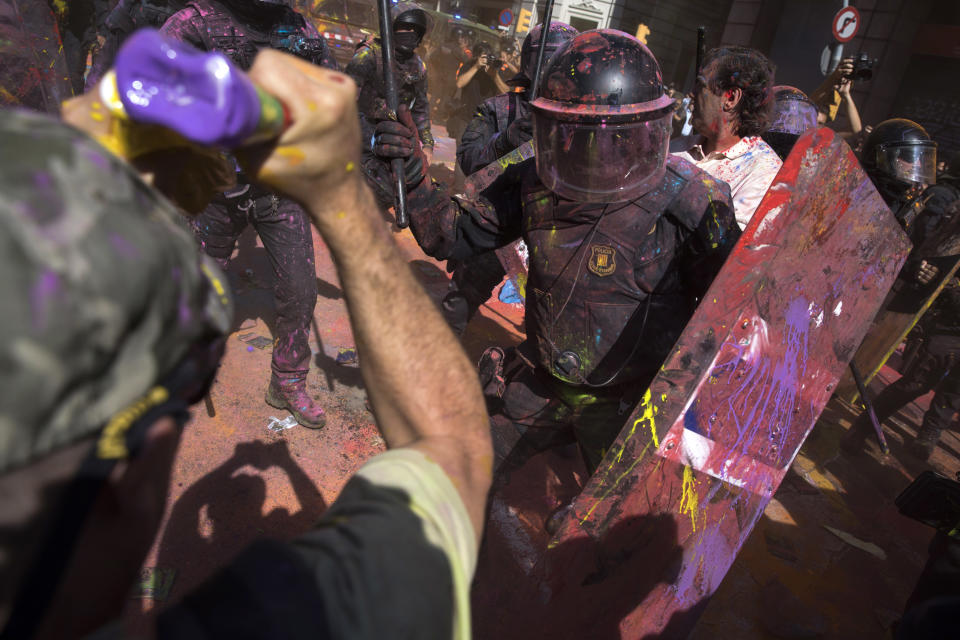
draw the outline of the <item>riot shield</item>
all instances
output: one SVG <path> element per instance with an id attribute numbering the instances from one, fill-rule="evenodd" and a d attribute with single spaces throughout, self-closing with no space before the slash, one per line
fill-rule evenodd
<path id="1" fill-rule="evenodd" d="M 633 414 L 545 548 L 536 548 L 537 532 L 523 524 L 538 521 L 518 512 L 507 525 L 495 496 L 486 546 L 495 547 L 498 534 L 512 552 L 526 579 L 498 585 L 497 613 L 516 637 L 685 637 L 740 550 L 819 416 L 909 252 L 911 245 L 847 145 L 825 127 L 799 139 L 744 233 Z M 478 583 L 474 617 L 484 618 L 492 590 Z"/>

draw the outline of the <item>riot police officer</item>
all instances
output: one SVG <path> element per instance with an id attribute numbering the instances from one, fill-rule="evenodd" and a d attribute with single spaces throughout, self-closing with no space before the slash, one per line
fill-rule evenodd
<path id="1" fill-rule="evenodd" d="M 464 132 L 457 148 L 457 160 L 464 175 L 470 175 L 533 138 L 528 95 L 541 43 L 542 25 L 537 25 L 525 38 L 521 47 L 521 72 L 509 82 L 517 89 L 483 100 Z M 449 325 L 459 335 L 464 332 L 468 323 L 482 304 L 487 301 L 507 273 L 497 252 L 492 251 L 479 254 L 462 261 L 448 261 L 448 269 L 452 271 L 451 290 L 442 300 L 442 311 Z M 577 30 L 563 22 L 552 21 L 546 41 L 545 68 L 558 48 L 578 34 Z M 517 250 L 512 246 L 501 249 L 508 252 Z"/>
<path id="2" fill-rule="evenodd" d="M 457 149 L 457 160 L 464 174 L 468 176 L 513 150 L 532 138 L 532 127 L 530 122 L 528 93 L 540 47 L 542 25 L 537 25 L 525 38 L 521 47 L 521 72 L 508 82 L 517 89 L 484 100 L 464 132 Z M 580 32 L 564 22 L 553 21 L 548 32 L 544 65 L 545 69 L 557 49 Z"/>
<path id="3" fill-rule="evenodd" d="M 777 154 L 784 161 L 799 137 L 808 130 L 817 128 L 817 110 L 816 106 L 805 93 L 794 87 L 786 85 L 780 85 L 773 88 L 775 107 L 774 121 L 768 130 L 761 134 L 762 138 Z"/>
<path id="4" fill-rule="evenodd" d="M 657 60 L 637 38 L 615 30 L 581 32 L 557 52 L 540 83 L 539 97 L 531 104 L 536 158 L 514 165 L 476 200 L 454 196 L 426 180 L 409 182 L 411 229 L 424 250 L 436 259 L 463 258 L 499 247 L 522 237 L 530 248 L 525 342 L 514 350 L 488 349 L 480 364 L 493 420 L 495 445 L 501 471 L 514 467 L 537 450 L 576 440 L 592 472 L 660 366 L 739 236 L 728 187 L 687 161 L 667 154 L 674 100 L 665 94 Z M 384 120 L 377 127 L 384 142 L 405 150 L 417 165 L 415 133 L 410 126 Z"/>
<path id="5" fill-rule="evenodd" d="M 85 80 L 85 88 L 90 91 L 100 80 L 105 73 L 112 65 L 119 49 L 127 37 L 139 28 L 150 27 L 159 29 L 171 16 L 184 7 L 184 0 L 119 0 L 115 7 L 108 13 L 103 23 L 97 26 L 98 34 L 101 43 L 94 53 L 91 68 Z"/>
<path id="6" fill-rule="evenodd" d="M 237 189 L 216 197 L 197 219 L 196 228 L 204 251 L 225 265 L 230 258 L 240 233 L 251 223 L 263 242 L 276 276 L 274 291 L 276 317 L 271 380 L 266 393 L 266 402 L 276 408 L 289 410 L 303 426 L 319 428 L 325 423 L 324 411 L 307 393 L 305 382 L 312 352 L 307 341 L 317 296 L 312 230 L 306 214 L 298 204 L 250 183 L 240 174 Z M 221 51 L 245 70 L 250 67 L 258 50 L 267 47 L 288 51 L 316 64 L 335 69 L 336 64 L 325 42 L 316 30 L 282 0 L 187 0 L 183 9 L 164 22 L 161 32 L 207 51 Z"/>
<path id="7" fill-rule="evenodd" d="M 952 243 L 960 208 L 960 191 L 948 184 L 936 184 L 936 145 L 920 124 L 904 119 L 892 119 L 879 124 L 867 138 L 862 154 L 862 164 L 897 219 L 909 234 L 914 246 L 886 304 L 887 308 L 910 313 L 920 313 L 923 304 L 934 293 L 944 274 L 957 259 L 954 251 L 940 249 Z M 928 460 L 944 430 L 952 423 L 954 413 L 960 409 L 960 282 L 952 276 L 909 338 L 908 343 L 919 342 L 918 349 L 901 378 L 886 388 L 874 399 L 873 406 L 880 423 L 910 402 L 932 390 L 937 390 L 916 439 L 909 444 L 907 450 L 921 460 Z M 842 445 L 848 453 L 860 450 L 873 429 L 865 411 L 852 426 Z"/>
<path id="8" fill-rule="evenodd" d="M 345 71 L 356 82 L 358 90 L 358 110 L 360 114 L 362 139 L 365 143 L 361 163 L 367 179 L 380 205 L 385 209 L 393 205 L 396 197 L 390 165 L 372 153 L 375 122 L 390 117 L 386 102 L 386 90 L 383 73 L 382 51 L 379 37 L 361 43 Z M 434 147 L 427 94 L 427 71 L 425 65 L 416 52 L 428 28 L 427 13 L 410 2 L 401 2 L 391 6 L 391 12 L 394 46 L 394 74 L 400 103 L 410 110 L 429 163 Z"/>

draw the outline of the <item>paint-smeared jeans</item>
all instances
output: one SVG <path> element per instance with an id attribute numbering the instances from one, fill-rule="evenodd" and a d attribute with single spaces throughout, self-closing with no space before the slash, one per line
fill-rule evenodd
<path id="1" fill-rule="evenodd" d="M 311 352 L 308 342 L 310 324 L 317 299 L 316 275 L 311 227 L 307 214 L 297 203 L 274 195 L 255 186 L 241 187 L 229 194 L 218 195 L 196 220 L 195 226 L 204 251 L 225 266 L 233 251 L 238 237 L 248 224 L 252 224 L 262 240 L 275 274 L 274 294 L 276 314 L 275 337 L 271 370 L 281 381 L 305 377 L 309 370 Z"/>

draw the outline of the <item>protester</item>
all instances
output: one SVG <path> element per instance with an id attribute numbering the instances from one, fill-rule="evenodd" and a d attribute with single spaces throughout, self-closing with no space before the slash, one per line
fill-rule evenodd
<path id="1" fill-rule="evenodd" d="M 326 422 L 325 411 L 308 393 L 306 383 L 312 353 L 308 343 L 310 327 L 317 298 L 316 276 L 312 234 L 307 216 L 298 204 L 250 182 L 247 176 L 240 174 L 235 188 L 216 197 L 196 221 L 196 227 L 203 249 L 224 267 L 229 262 L 239 236 L 248 225 L 252 225 L 263 242 L 276 277 L 274 288 L 276 317 L 270 381 L 265 394 L 266 403 L 275 408 L 288 410 L 304 427 L 321 428 Z M 190 0 L 183 9 L 164 22 L 161 32 L 205 51 L 218 51 L 228 56 L 242 69 L 249 68 L 258 49 L 275 46 L 295 54 L 314 64 L 336 69 L 336 63 L 323 38 L 302 16 L 284 3 L 265 0 Z M 271 36 L 282 28 L 287 36 L 277 41 Z"/>
<path id="2" fill-rule="evenodd" d="M 0 624 L 8 637 L 82 638 L 119 614 L 161 520 L 170 473 L 187 407 L 202 397 L 216 367 L 230 323 L 230 300 L 219 272 L 174 222 L 179 213 L 124 164 L 77 130 L 38 115 L 0 111 L 0 181 L 0 236 L 4 301 L 0 417 L 0 494 L 4 495 Z M 390 451 L 367 461 L 312 530 L 290 543 L 259 541 L 192 594 L 160 614 L 155 635 L 161 638 L 470 638 L 469 589 L 490 478 L 490 442 L 482 398 L 473 368 L 393 242 L 356 165 L 361 148 L 354 87 L 347 77 L 277 52 L 264 51 L 250 70 L 251 80 L 286 105 L 291 121 L 277 144 L 245 165 L 248 174 L 305 207 L 333 254 L 362 360 L 361 368 L 376 420 Z M 123 637 L 118 623 L 102 628 L 92 638 Z"/>
<path id="3" fill-rule="evenodd" d="M 686 149 L 671 148 L 676 153 L 730 186 L 737 222 L 742 230 L 746 227 L 783 163 L 776 153 L 760 136 L 771 125 L 773 114 L 772 86 L 775 66 L 760 52 L 750 48 L 732 47 L 710 50 L 706 55 L 695 89 L 693 125 L 701 139 Z"/>
<path id="4" fill-rule="evenodd" d="M 383 162 L 372 153 L 373 126 L 378 121 L 389 116 L 386 88 L 383 71 L 382 47 L 379 37 L 360 44 L 346 71 L 358 86 L 358 104 L 364 148 L 362 167 L 381 207 L 387 209 L 395 204 L 395 183 L 389 163 Z M 394 43 L 394 75 L 399 103 L 411 110 L 429 162 L 432 158 L 434 143 L 427 95 L 428 79 L 426 66 L 416 52 L 428 28 L 427 14 L 411 2 L 402 2 L 390 6 Z"/>
<path id="5" fill-rule="evenodd" d="M 533 452 L 578 441 L 588 470 L 593 471 L 657 371 L 739 235 L 726 186 L 687 161 L 667 153 L 673 102 L 663 91 L 659 66 L 651 52 L 635 38 L 617 30 L 583 31 L 557 50 L 533 108 L 535 157 L 513 166 L 502 182 L 492 184 L 480 198 L 450 197 L 444 188 L 422 178 L 408 184 L 411 228 L 424 251 L 438 259 L 463 259 L 523 238 L 530 248 L 525 341 L 515 349 L 488 348 L 479 364 L 495 428 L 495 445 L 500 472 L 523 463 Z M 386 146 L 377 152 L 408 156 L 408 164 L 418 166 L 416 133 L 407 117 L 406 124 L 386 120 L 377 125 Z M 613 94 L 620 98 L 615 106 L 607 106 Z"/>

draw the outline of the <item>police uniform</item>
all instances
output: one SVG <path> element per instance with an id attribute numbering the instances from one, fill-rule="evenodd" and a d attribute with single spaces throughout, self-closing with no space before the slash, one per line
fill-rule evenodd
<path id="1" fill-rule="evenodd" d="M 308 342 L 309 330 L 317 297 L 312 231 L 306 212 L 294 201 L 280 197 L 256 185 L 249 184 L 241 174 L 237 189 L 217 196 L 195 222 L 204 251 L 224 264 L 230 259 L 239 235 L 248 224 L 252 224 L 262 240 L 276 275 L 275 294 L 276 317 L 271 389 L 302 389 L 309 367 L 311 352 Z M 281 49 L 328 68 L 336 69 L 336 64 L 322 37 L 301 15 L 285 7 L 268 14 L 271 18 L 254 21 L 255 16 L 238 13 L 232 7 L 214 0 L 190 0 L 183 9 L 167 20 L 161 32 L 207 51 L 219 51 L 227 55 L 242 69 L 249 69 L 258 50 L 264 48 Z M 288 407 L 302 424 L 305 418 L 297 412 L 313 409 L 304 391 L 296 406 Z"/>
<path id="2" fill-rule="evenodd" d="M 392 171 L 389 163 L 372 153 L 374 126 L 378 121 L 389 118 L 386 100 L 386 88 L 383 75 L 382 47 L 378 37 L 359 44 L 354 56 L 344 72 L 355 81 L 358 88 L 358 111 L 360 115 L 363 146 L 361 164 L 368 182 L 381 206 L 385 208 L 393 205 L 396 197 Z M 424 148 L 432 149 L 435 143 L 431 130 L 426 65 L 414 51 L 408 57 L 395 52 L 393 71 L 400 105 L 405 105 L 410 110 L 422 144 Z M 391 16 L 394 21 L 407 11 L 416 10 L 415 6 L 408 3 L 401 3 L 391 6 Z"/>
<path id="3" fill-rule="evenodd" d="M 728 187 L 685 160 L 670 156 L 662 182 L 641 198 L 623 203 L 581 203 L 562 198 L 548 190 L 538 178 L 532 158 L 515 167 L 504 191 L 489 190 L 477 201 L 454 197 L 423 182 L 411 195 L 411 229 L 425 251 L 435 259 L 464 259 L 522 238 L 530 249 L 525 320 L 527 339 L 510 353 L 488 352 L 482 372 L 493 417 L 507 418 L 512 425 L 495 437 L 501 463 L 520 437 L 537 450 L 577 437 L 591 470 L 599 461 L 643 391 L 652 380 L 738 237 Z M 546 428 L 535 434 L 526 427 Z"/>

